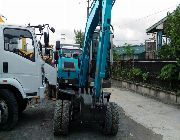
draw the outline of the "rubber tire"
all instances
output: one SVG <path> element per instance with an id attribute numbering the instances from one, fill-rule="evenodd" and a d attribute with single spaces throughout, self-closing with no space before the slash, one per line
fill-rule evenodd
<path id="1" fill-rule="evenodd" d="M 8 107 L 8 118 L 7 123 L 3 124 L 0 123 L 0 130 L 10 130 L 17 124 L 18 120 L 18 106 L 17 102 L 13 93 L 6 89 L 0 89 L 0 98 L 4 100 L 6 103 Z"/>
<path id="2" fill-rule="evenodd" d="M 69 131 L 70 117 L 70 101 L 66 100 L 57 100 L 56 103 L 54 114 L 53 126 L 54 128 L 53 127 L 54 131 L 54 135 L 68 135 Z"/>
<path id="3" fill-rule="evenodd" d="M 117 104 L 113 103 L 114 102 L 109 102 L 107 105 L 107 109 L 106 111 L 104 124 L 103 129 L 103 133 L 106 135 L 110 135 L 115 136 L 117 134 L 119 125 L 119 117 L 118 108 Z"/>
<path id="4" fill-rule="evenodd" d="M 46 83 L 46 90 L 45 90 L 47 98 L 49 99 L 47 100 L 51 100 L 52 96 L 52 90 L 50 85 L 48 84 L 50 83 Z"/>

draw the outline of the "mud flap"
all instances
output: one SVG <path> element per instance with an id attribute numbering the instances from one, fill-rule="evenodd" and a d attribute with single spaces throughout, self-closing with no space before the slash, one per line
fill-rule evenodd
<path id="1" fill-rule="evenodd" d="M 45 99 L 45 93 L 44 93 L 45 91 L 45 87 L 40 87 L 39 90 L 40 102 L 42 105 L 44 103 Z"/>

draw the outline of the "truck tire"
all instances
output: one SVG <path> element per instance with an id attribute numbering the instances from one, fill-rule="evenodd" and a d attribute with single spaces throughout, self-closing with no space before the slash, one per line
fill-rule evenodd
<path id="1" fill-rule="evenodd" d="M 70 116 L 70 101 L 66 100 L 57 100 L 56 103 L 54 114 L 54 121 L 53 119 L 54 123 L 53 121 L 54 127 L 53 125 L 54 129 L 53 127 L 54 131 L 54 135 L 68 135 L 69 130 Z"/>
<path id="2" fill-rule="evenodd" d="M 18 106 L 17 102 L 13 93 L 6 89 L 0 89 L 0 105 L 1 115 L 0 126 L 0 130 L 10 130 L 17 124 L 18 120 Z"/>
<path id="3" fill-rule="evenodd" d="M 115 136 L 117 134 L 119 125 L 119 117 L 118 108 L 117 104 L 111 102 L 109 103 L 108 103 L 106 112 L 105 117 L 103 128 L 103 133 L 106 135 L 110 135 Z"/>

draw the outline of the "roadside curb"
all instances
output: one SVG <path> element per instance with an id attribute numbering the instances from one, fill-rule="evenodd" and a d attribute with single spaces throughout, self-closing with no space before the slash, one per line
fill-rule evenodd
<path id="1" fill-rule="evenodd" d="M 163 90 L 159 88 L 151 87 L 147 85 L 145 85 L 138 83 L 134 83 L 130 81 L 126 81 L 114 79 L 112 81 L 112 85 L 115 87 L 124 88 L 140 94 L 144 96 L 146 96 L 157 100 L 167 104 L 180 105 L 180 96 L 177 96 L 175 92 L 167 91 Z"/>

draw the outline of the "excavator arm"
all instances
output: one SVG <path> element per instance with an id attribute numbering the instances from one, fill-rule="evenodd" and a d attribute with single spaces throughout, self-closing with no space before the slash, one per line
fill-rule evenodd
<path id="1" fill-rule="evenodd" d="M 80 74 L 79 71 L 79 67 L 73 71 L 68 71 L 70 78 L 73 78 L 73 72 L 78 73 L 77 79 L 80 82 L 76 89 L 70 88 L 65 87 L 67 86 L 59 87 L 59 91 L 57 93 L 57 98 L 56 105 L 54 113 L 54 126 L 53 130 L 55 135 L 67 135 L 69 131 L 70 122 L 79 120 L 80 123 L 87 122 L 97 123 L 102 127 L 102 132 L 106 135 L 116 135 L 118 131 L 119 123 L 119 115 L 117 110 L 117 106 L 114 102 L 109 102 L 110 93 L 106 93 L 102 91 L 102 84 L 106 74 L 106 67 L 108 67 L 110 44 L 110 39 L 111 33 L 110 29 L 111 19 L 111 13 L 112 7 L 115 1 L 113 0 L 93 0 L 92 7 L 88 16 L 85 31 L 83 46 L 83 51 L 81 56 L 78 61 L 78 65 L 80 59 Z M 98 28 L 97 45 L 92 46 L 94 38 L 93 34 L 97 31 L 97 27 L 100 27 L 100 31 Z M 70 60 L 66 59 L 66 63 L 70 64 L 75 64 L 76 58 Z M 91 61 L 92 53 L 93 51 L 93 58 L 95 58 L 95 65 L 90 65 Z M 95 74 L 88 71 L 90 68 L 95 69 Z M 90 77 L 93 79 L 93 84 L 89 86 Z M 59 63 L 59 69 L 63 68 L 62 67 L 61 63 Z M 58 59 L 62 61 L 62 58 Z M 86 94 L 84 91 L 85 88 Z M 94 50 L 92 51 L 92 47 Z M 63 74 L 59 72 L 59 74 Z M 81 93 L 80 89 L 81 87 Z"/>
<path id="2" fill-rule="evenodd" d="M 111 20 L 111 13 L 112 7 L 115 2 L 115 0 L 94 0 L 92 4 L 92 7 L 89 14 L 86 25 L 84 37 L 83 47 L 83 51 L 81 59 L 80 78 L 80 86 L 83 87 L 87 84 L 88 80 L 88 76 L 89 62 L 90 43 L 92 40 L 92 36 L 97 26 L 100 26 L 100 34 L 97 52 L 96 63 L 96 69 L 94 83 L 94 89 L 96 97 L 97 98 L 99 98 L 102 91 L 102 81 L 105 76 L 105 68 L 107 63 L 107 59 L 108 49 L 110 45 L 110 38 L 111 30 L 110 32 Z"/>
<path id="3" fill-rule="evenodd" d="M 100 2 L 102 0 L 94 0 L 92 4 L 92 6 L 91 10 L 87 19 L 85 31 L 83 44 L 83 48 L 81 60 L 80 73 L 80 85 L 81 87 L 85 87 L 85 85 L 88 81 L 88 75 L 89 61 L 90 53 L 89 55 L 90 49 L 90 43 L 92 39 L 92 35 L 94 32 L 94 31 L 98 25 L 99 21 Z"/>

